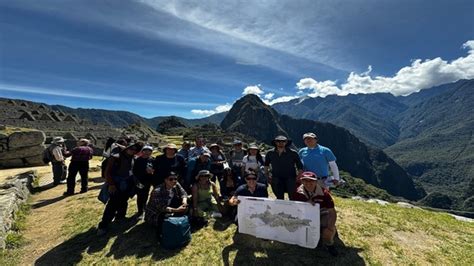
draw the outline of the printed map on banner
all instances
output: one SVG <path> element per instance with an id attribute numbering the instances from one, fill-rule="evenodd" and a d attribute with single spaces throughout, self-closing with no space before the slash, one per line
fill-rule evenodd
<path id="1" fill-rule="evenodd" d="M 245 197 L 239 197 L 240 203 L 238 206 L 238 215 L 239 233 L 249 234 L 259 238 L 279 241 L 284 243 L 293 244 L 309 248 L 316 248 L 320 237 L 320 225 L 319 204 L 314 206 L 308 203 L 261 198 Z"/>

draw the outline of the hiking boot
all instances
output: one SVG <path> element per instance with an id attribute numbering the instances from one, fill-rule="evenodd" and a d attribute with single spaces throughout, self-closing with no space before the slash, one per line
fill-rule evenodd
<path id="1" fill-rule="evenodd" d="M 81 193 L 82 194 L 87 192 L 89 190 L 85 189 L 81 189 L 79 193 Z"/>
<path id="2" fill-rule="evenodd" d="M 327 249 L 330 254 L 335 257 L 338 256 L 339 253 L 334 245 L 333 245 L 326 246 Z"/>
<path id="3" fill-rule="evenodd" d="M 67 180 L 61 180 L 60 179 L 59 184 L 67 184 Z"/>
<path id="4" fill-rule="evenodd" d="M 74 192 L 69 192 L 67 191 L 63 193 L 63 196 L 70 196 L 74 195 Z"/>
<path id="5" fill-rule="evenodd" d="M 99 228 L 98 227 L 96 235 L 98 236 L 102 236 L 106 234 L 107 232 L 107 230 Z"/>

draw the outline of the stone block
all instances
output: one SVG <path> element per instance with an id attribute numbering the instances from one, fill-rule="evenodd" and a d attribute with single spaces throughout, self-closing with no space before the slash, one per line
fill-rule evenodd
<path id="1" fill-rule="evenodd" d="M 16 132 L 12 133 L 9 137 L 9 148 L 12 149 L 12 148 L 27 147 L 32 146 L 39 145 L 43 144 L 45 140 L 45 136 L 44 132 L 40 131 L 23 131 L 21 132 Z"/>
<path id="2" fill-rule="evenodd" d="M 44 151 L 45 147 L 44 145 L 38 145 L 34 146 L 27 147 L 13 148 L 12 150 L 11 146 L 8 151 L 0 153 L 0 160 L 18 159 L 37 156 L 38 155 L 42 155 L 43 151 Z"/>

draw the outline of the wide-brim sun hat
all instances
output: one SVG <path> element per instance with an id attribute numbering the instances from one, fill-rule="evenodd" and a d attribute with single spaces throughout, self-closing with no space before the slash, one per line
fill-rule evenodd
<path id="1" fill-rule="evenodd" d="M 197 180 L 201 177 L 208 177 L 209 179 L 213 177 L 213 174 L 208 170 L 201 170 L 200 172 L 199 170 L 197 177 L 196 175 L 196 180 Z"/>
<path id="2" fill-rule="evenodd" d="M 214 148 L 218 148 L 220 151 L 220 146 L 218 144 L 214 143 L 210 145 L 209 148 L 210 149 Z"/>
<path id="3" fill-rule="evenodd" d="M 281 141 L 285 141 L 287 142 L 286 146 L 288 146 L 292 144 L 292 141 L 286 137 L 282 135 L 277 135 L 279 136 L 276 136 L 272 142 L 272 145 L 275 146 L 276 146 L 276 142 Z"/>
<path id="4" fill-rule="evenodd" d="M 249 150 L 252 149 L 259 150 L 259 147 L 255 144 L 250 144 L 248 148 Z"/>
<path id="5" fill-rule="evenodd" d="M 61 143 L 65 142 L 65 139 L 62 137 L 54 137 L 53 142 L 54 143 Z"/>
<path id="6" fill-rule="evenodd" d="M 168 144 L 161 149 L 163 150 L 161 151 L 166 152 L 166 149 L 171 149 L 175 150 L 176 153 L 178 150 L 177 146 L 175 144 L 171 143 L 170 143 Z"/>

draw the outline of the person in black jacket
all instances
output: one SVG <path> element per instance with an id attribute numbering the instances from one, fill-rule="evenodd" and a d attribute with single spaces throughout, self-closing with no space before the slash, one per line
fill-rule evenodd
<path id="1" fill-rule="evenodd" d="M 266 154 L 265 161 L 265 173 L 275 195 L 279 199 L 284 199 L 284 195 L 286 191 L 291 201 L 296 188 L 297 174 L 301 175 L 303 167 L 301 160 L 297 152 L 289 148 L 291 144 L 291 140 L 289 140 L 284 136 L 280 136 L 275 137 L 272 143 L 275 147 L 275 149 L 271 150 Z M 269 170 L 271 165 L 271 171 Z"/>
<path id="2" fill-rule="evenodd" d="M 163 149 L 163 154 L 159 156 L 154 160 L 153 167 L 155 171 L 154 174 L 154 178 L 152 184 L 154 188 L 163 183 L 165 178 L 167 178 L 169 173 L 173 172 L 177 174 L 180 181 L 185 174 L 185 168 L 186 166 L 184 158 L 176 154 L 178 150 L 176 144 L 167 144 Z"/>
<path id="3" fill-rule="evenodd" d="M 153 146 L 144 146 L 141 152 L 141 156 L 135 159 L 133 166 L 133 174 L 135 178 L 137 199 L 137 207 L 138 211 L 136 215 L 138 220 L 143 220 L 144 216 L 144 211 L 153 179 L 154 174 L 153 163 L 154 159 L 151 155 L 153 151 Z"/>

